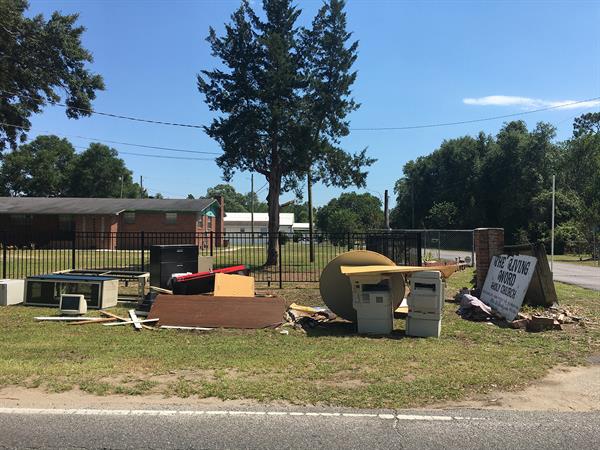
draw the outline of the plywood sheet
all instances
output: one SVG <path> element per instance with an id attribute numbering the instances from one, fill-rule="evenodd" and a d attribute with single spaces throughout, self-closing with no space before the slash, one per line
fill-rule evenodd
<path id="1" fill-rule="evenodd" d="M 253 297 L 255 293 L 255 282 L 254 277 L 239 275 L 217 273 L 215 274 L 214 295 L 216 297 Z"/>
<path id="2" fill-rule="evenodd" d="M 284 321 L 285 305 L 283 299 L 276 297 L 219 297 L 200 295 L 158 295 L 148 315 L 148 319 L 159 318 L 159 325 L 218 328 L 264 328 L 278 325 Z"/>
<path id="3" fill-rule="evenodd" d="M 346 265 L 340 267 L 341 272 L 346 275 L 372 274 L 373 273 L 412 273 L 424 271 L 440 271 L 445 279 L 458 270 L 458 265 L 436 266 L 395 266 L 379 265 L 357 266 L 344 266 Z"/>

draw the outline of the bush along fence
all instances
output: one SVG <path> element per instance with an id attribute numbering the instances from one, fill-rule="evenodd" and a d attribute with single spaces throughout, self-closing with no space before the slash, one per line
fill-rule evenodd
<path id="1" fill-rule="evenodd" d="M 214 268 L 243 264 L 250 268 L 257 282 L 280 285 L 285 282 L 318 282 L 322 270 L 331 259 L 349 250 L 371 250 L 384 254 L 400 265 L 422 265 L 421 233 L 409 232 L 341 233 L 337 234 L 314 233 L 312 240 L 313 253 L 307 234 L 278 232 L 278 249 L 279 257 L 276 265 L 266 267 L 268 233 L 256 232 L 220 233 L 216 232 L 198 233 L 174 232 L 87 232 L 31 233 L 19 231 L 0 232 L 1 243 L 0 262 L 2 278 L 17 278 L 72 269 L 102 269 L 142 271 L 148 270 L 150 259 L 150 246 L 155 245 L 193 244 L 198 246 L 200 255 L 214 257 Z"/>

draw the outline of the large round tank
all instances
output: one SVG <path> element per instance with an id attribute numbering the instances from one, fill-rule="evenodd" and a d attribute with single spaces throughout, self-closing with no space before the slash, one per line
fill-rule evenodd
<path id="1" fill-rule="evenodd" d="M 375 252 L 364 250 L 354 250 L 339 255 L 328 263 L 322 272 L 320 280 L 320 292 L 323 300 L 327 307 L 337 315 L 344 319 L 352 321 L 356 321 L 356 311 L 353 307 L 352 302 L 352 290 L 349 278 L 345 275 L 341 273 L 340 266 L 359 266 L 382 265 L 396 266 L 394 262 L 385 256 Z M 402 300 L 404 295 L 405 289 L 404 277 L 399 274 L 397 276 L 393 276 L 391 280 L 392 286 L 394 309 L 398 307 Z"/>

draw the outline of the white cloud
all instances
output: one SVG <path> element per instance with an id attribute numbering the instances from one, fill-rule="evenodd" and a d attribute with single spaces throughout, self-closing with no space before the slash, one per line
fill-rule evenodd
<path id="1" fill-rule="evenodd" d="M 587 108 L 600 106 L 600 100 L 593 100 L 574 104 L 575 100 L 569 100 L 553 101 L 526 97 L 497 95 L 476 98 L 464 98 L 463 103 L 468 105 L 485 106 L 519 106 L 525 109 L 533 109 L 551 107 L 559 107 L 556 109 L 570 109 Z"/>

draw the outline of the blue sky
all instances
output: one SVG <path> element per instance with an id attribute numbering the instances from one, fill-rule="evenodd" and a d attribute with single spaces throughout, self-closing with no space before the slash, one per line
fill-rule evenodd
<path id="1" fill-rule="evenodd" d="M 354 97 L 363 106 L 350 117 L 352 128 L 403 126 L 469 120 L 524 111 L 600 96 L 600 1 L 444 1 L 348 0 L 347 9 L 349 28 L 360 42 Z M 196 73 L 216 64 L 205 41 L 209 25 L 220 31 L 239 1 L 217 0 L 58 0 L 50 1 L 32 0 L 29 13 L 80 12 L 80 23 L 87 28 L 83 44 L 94 53 L 93 70 L 103 75 L 107 88 L 94 103 L 95 110 L 167 121 L 208 124 L 212 117 L 196 88 Z M 368 146 L 368 153 L 379 160 L 369 169 L 368 190 L 379 197 L 401 177 L 404 162 L 434 151 L 444 139 L 483 132 L 495 134 L 503 123 L 502 119 L 474 124 L 399 131 L 353 131 L 342 143 L 352 153 Z M 62 108 L 50 107 L 34 118 L 31 137 L 48 131 L 68 135 L 204 151 L 219 151 L 218 145 L 200 130 L 145 124 L 99 116 L 74 120 L 67 119 Z M 141 174 L 150 193 L 160 192 L 170 198 L 204 194 L 207 188 L 221 182 L 221 172 L 213 161 L 150 158 L 120 153 L 137 180 Z M 549 121 L 558 127 L 558 140 L 569 137 L 573 117 L 600 108 L 598 101 L 578 108 L 563 108 L 522 117 L 531 128 L 539 121 Z M 343 190 L 316 185 L 314 192 L 315 205 L 322 205 Z M 303 9 L 302 24 L 310 21 L 321 1 L 301 0 L 296 3 Z M 121 152 L 182 156 L 186 154 L 114 145 Z M 240 173 L 231 182 L 240 192 L 250 190 L 250 173 Z M 86 147 L 90 140 L 70 137 L 75 146 Z M 264 185 L 265 180 L 258 175 L 254 178 L 256 189 Z M 293 198 L 288 193 L 281 200 Z"/>

